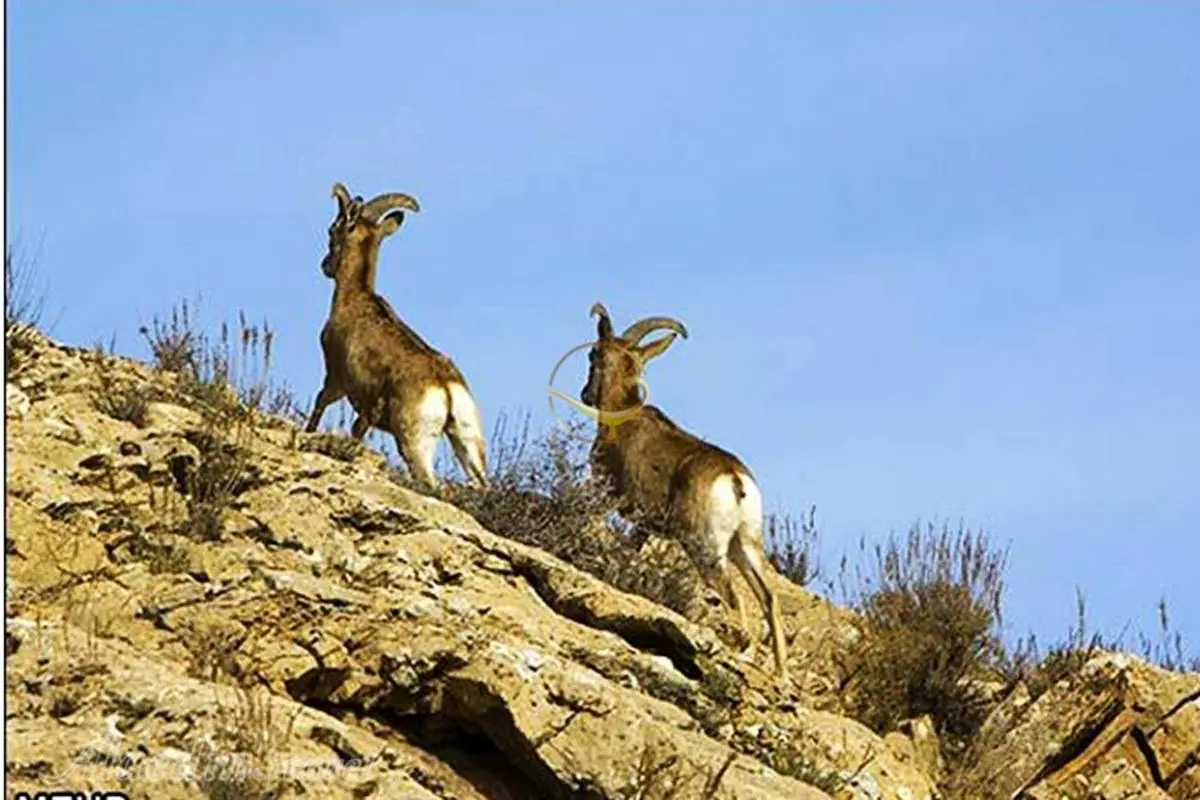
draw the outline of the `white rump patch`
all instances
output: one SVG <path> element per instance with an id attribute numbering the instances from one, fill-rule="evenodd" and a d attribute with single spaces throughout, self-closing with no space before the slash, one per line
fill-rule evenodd
<path id="1" fill-rule="evenodd" d="M 439 386 L 434 386 L 426 389 L 417 410 L 417 420 L 421 439 L 439 439 L 445 426 L 449 411 L 446 392 Z"/>
<path id="2" fill-rule="evenodd" d="M 732 475 L 723 475 L 714 481 L 710 489 L 710 512 L 713 525 L 718 530 L 732 529 L 737 527 L 741 520 L 741 505 L 738 499 Z"/>
<path id="3" fill-rule="evenodd" d="M 739 498 L 733 475 L 723 475 L 714 481 L 709 493 L 710 506 L 709 529 L 719 553 L 725 554 L 740 529 L 745 528 L 745 533 L 751 536 L 760 535 L 762 520 L 762 501 L 761 494 L 756 484 L 749 476 L 741 474 L 740 479 L 743 497 Z"/>
<path id="4" fill-rule="evenodd" d="M 749 476 L 742 474 L 739 476 L 743 496 L 739 499 L 734 477 L 730 475 L 723 475 L 714 481 L 710 491 L 710 498 L 713 514 L 720 517 L 735 516 L 739 521 L 744 518 L 762 517 L 762 497 L 757 485 Z"/>

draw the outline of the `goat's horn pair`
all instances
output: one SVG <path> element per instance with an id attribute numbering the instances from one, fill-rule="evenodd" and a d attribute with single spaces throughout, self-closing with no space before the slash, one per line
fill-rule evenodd
<path id="1" fill-rule="evenodd" d="M 397 208 L 403 208 L 415 212 L 419 212 L 419 206 L 415 198 L 403 193 L 385 193 L 376 197 L 362 207 L 360 215 L 375 222 L 385 213 Z"/>
<path id="2" fill-rule="evenodd" d="M 688 335 L 686 328 L 681 322 L 670 317 L 656 316 L 643 319 L 632 324 L 621 334 L 621 338 L 636 344 L 653 331 L 664 329 L 671 330 L 686 339 Z"/>

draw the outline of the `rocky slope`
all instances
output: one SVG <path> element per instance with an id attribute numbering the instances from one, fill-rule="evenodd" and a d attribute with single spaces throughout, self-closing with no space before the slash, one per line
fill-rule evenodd
<path id="1" fill-rule="evenodd" d="M 264 419 L 222 444 L 202 415 L 185 405 L 152 401 L 140 426 L 97 411 L 94 397 L 119 385 L 153 397 L 167 396 L 173 378 L 131 361 L 104 358 L 40 338 L 6 385 L 6 768 L 9 790 L 123 790 L 131 797 L 532 798 L 858 798 L 914 800 L 941 796 L 937 742 L 928 719 L 914 720 L 882 738 L 838 711 L 834 654 L 854 641 L 846 612 L 778 578 L 791 641 L 793 681 L 781 686 L 769 675 L 769 653 L 743 662 L 709 629 L 634 595 L 625 594 L 542 552 L 492 534 L 459 509 L 398 486 L 376 453 L 334 459 L 283 420 Z M 1200 676 L 1169 674 L 1124 655 L 1105 655 L 1078 679 L 1054 687 L 1034 702 L 1018 688 L 991 715 L 973 771 L 957 778 L 977 797 L 1200 798 Z M 219 526 L 201 525 L 195 476 L 222 459 L 234 459 L 240 470 L 223 488 L 230 505 Z"/>

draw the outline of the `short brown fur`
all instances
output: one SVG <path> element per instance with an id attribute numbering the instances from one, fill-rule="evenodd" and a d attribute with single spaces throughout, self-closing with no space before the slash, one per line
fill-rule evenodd
<path id="1" fill-rule="evenodd" d="M 329 245 L 320 268 L 335 284 L 330 313 L 320 335 L 326 375 L 305 428 L 314 433 L 327 406 L 346 397 L 357 414 L 350 433 L 360 441 L 371 426 L 390 433 L 414 477 L 430 490 L 437 486 L 432 460 L 440 434 L 448 434 L 456 456 L 468 478 L 478 485 L 486 485 L 486 451 L 476 407 L 465 378 L 450 359 L 436 350 L 400 319 L 388 301 L 375 292 L 375 278 L 381 241 L 401 227 L 407 210 L 419 211 L 416 200 L 399 192 L 384 194 L 367 203 L 338 183 L 331 194 L 338 200 L 338 213 L 329 229 Z M 429 400 L 432 391 L 441 391 L 444 420 L 439 417 L 437 400 Z"/>
<path id="2" fill-rule="evenodd" d="M 763 546 L 760 499 L 754 509 L 746 507 L 747 483 L 754 484 L 753 475 L 743 462 L 734 455 L 680 428 L 654 405 L 640 405 L 639 382 L 647 362 L 661 354 L 680 336 L 687 337 L 686 327 L 667 317 L 648 318 L 629 326 L 620 336 L 615 336 L 607 310 L 597 302 L 591 312 L 598 317 L 597 340 L 589 353 L 590 369 L 587 383 L 579 396 L 582 402 L 604 412 L 637 411 L 613 424 L 600 424 L 592 450 L 592 468 L 610 479 L 624 515 L 633 513 L 651 524 L 651 529 L 678 539 L 706 581 L 737 614 L 744 630 L 746 616 L 734 591 L 729 566 L 731 561 L 742 573 L 764 610 L 771 636 L 777 675 L 786 676 L 786 652 L 776 596 L 769 583 Z M 723 478 L 729 478 L 738 522 L 731 526 L 714 503 L 714 489 Z M 654 330 L 670 329 L 670 334 L 643 345 L 640 341 Z"/>

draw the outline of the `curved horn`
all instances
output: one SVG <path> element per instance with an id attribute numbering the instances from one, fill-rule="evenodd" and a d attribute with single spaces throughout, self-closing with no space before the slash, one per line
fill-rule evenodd
<path id="1" fill-rule="evenodd" d="M 669 329 L 686 339 L 688 335 L 686 327 L 680 322 L 672 318 L 663 316 L 657 316 L 643 319 L 632 324 L 621 334 L 621 338 L 625 339 L 636 345 L 649 333 L 661 329 Z"/>
<path id="2" fill-rule="evenodd" d="M 336 182 L 333 186 L 330 195 L 338 200 L 339 209 L 344 209 L 350 202 L 350 195 L 348 190 L 345 185 L 340 182 Z"/>
<path id="3" fill-rule="evenodd" d="M 373 222 L 377 221 L 385 213 L 397 208 L 403 208 L 415 212 L 419 212 L 419 206 L 415 198 L 403 193 L 384 193 L 374 198 L 362 207 L 360 215 Z"/>

